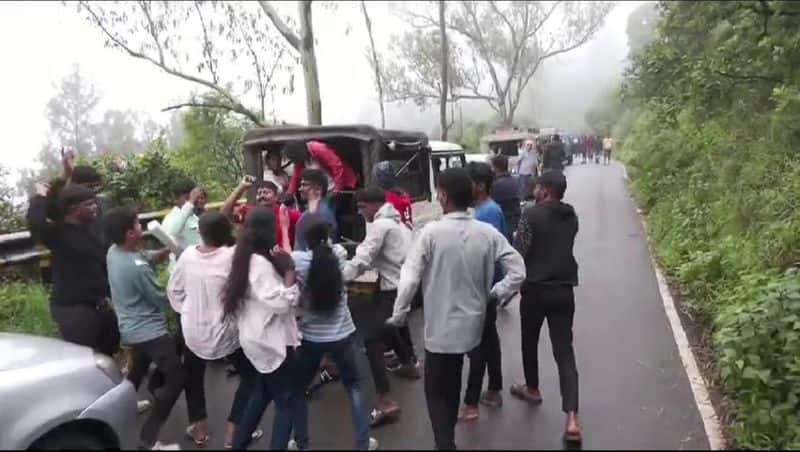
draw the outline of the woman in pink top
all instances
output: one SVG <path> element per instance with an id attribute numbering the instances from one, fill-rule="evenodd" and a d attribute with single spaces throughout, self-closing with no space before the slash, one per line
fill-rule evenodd
<path id="1" fill-rule="evenodd" d="M 253 388 L 257 373 L 239 345 L 239 334 L 236 322 L 223 316 L 222 294 L 230 269 L 233 254 L 231 225 L 224 215 L 217 213 L 206 213 L 199 218 L 199 231 L 203 244 L 189 247 L 181 254 L 167 287 L 167 295 L 174 310 L 179 313 L 185 344 L 184 355 L 184 365 L 187 375 L 187 388 L 194 389 L 186 391 L 187 407 L 190 424 L 186 432 L 198 446 L 203 447 L 209 439 L 204 385 L 205 362 L 226 358 L 240 374 L 240 380 L 228 418 L 224 444 L 226 448 L 232 447 L 233 437 Z M 252 436 L 256 439 L 264 434 L 258 429 Z"/>

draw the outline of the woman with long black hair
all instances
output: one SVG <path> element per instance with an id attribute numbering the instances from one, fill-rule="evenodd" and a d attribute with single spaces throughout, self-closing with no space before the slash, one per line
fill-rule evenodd
<path id="1" fill-rule="evenodd" d="M 347 295 L 343 280 L 342 271 L 346 261 L 346 252 L 342 246 L 330 244 L 330 226 L 323 217 L 314 213 L 307 218 L 306 227 L 302 230 L 308 251 L 296 251 L 292 253 L 301 290 L 301 313 L 300 328 L 303 338 L 299 352 L 299 383 L 293 395 L 294 426 L 295 440 L 289 445 L 290 449 L 305 449 L 309 446 L 308 423 L 308 413 L 305 397 L 305 390 L 312 381 L 324 354 L 329 354 L 339 371 L 341 380 L 346 389 L 350 401 L 356 441 L 355 450 L 375 450 L 378 446 L 377 440 L 369 437 L 369 420 L 359 382 L 360 378 L 355 362 L 356 352 L 355 328 L 347 303 Z"/>
<path id="2" fill-rule="evenodd" d="M 239 333 L 239 341 L 244 353 L 259 373 L 253 393 L 246 407 L 234 439 L 233 448 L 238 450 L 246 448 L 269 403 L 275 400 L 275 411 L 270 448 L 274 450 L 285 449 L 291 433 L 292 413 L 290 402 L 296 370 L 295 347 L 300 345 L 300 336 L 295 318 L 295 309 L 299 295 L 295 280 L 294 264 L 290 255 L 276 246 L 275 214 L 267 208 L 258 207 L 249 214 L 234 251 L 230 273 L 223 293 L 224 315 L 236 317 Z"/>

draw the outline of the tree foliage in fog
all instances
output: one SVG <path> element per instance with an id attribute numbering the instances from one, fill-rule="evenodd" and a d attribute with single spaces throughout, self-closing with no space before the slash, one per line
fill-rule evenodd
<path id="1" fill-rule="evenodd" d="M 657 4 L 653 2 L 645 2 L 636 8 L 628 17 L 626 29 L 626 34 L 628 39 L 629 55 L 636 55 L 646 48 L 656 35 L 656 28 L 659 18 Z"/>
<path id="2" fill-rule="evenodd" d="M 63 78 L 57 86 L 58 92 L 47 104 L 46 111 L 52 142 L 75 149 L 78 155 L 91 155 L 94 151 L 92 139 L 93 129 L 92 116 L 100 99 L 92 83 L 87 80 L 81 72 L 78 65 L 74 65 L 72 72 Z"/>
<path id="3" fill-rule="evenodd" d="M 197 97 L 166 107 L 165 110 L 186 107 L 222 109 L 236 113 L 259 125 L 265 124 L 267 99 L 271 99 L 277 89 L 287 94 L 293 91 L 292 70 L 297 59 L 288 51 L 285 41 L 272 26 L 256 4 L 244 2 L 166 1 L 104 2 L 80 1 L 78 7 L 88 21 L 102 33 L 107 46 L 119 49 L 134 58 L 149 62 L 168 74 L 195 84 L 204 90 L 210 90 L 218 95 L 213 103 Z M 237 61 L 247 61 L 250 71 L 245 77 L 232 69 Z M 187 39 L 198 37 L 201 45 L 195 49 L 183 44 Z M 259 101 L 256 107 L 247 106 L 245 99 L 249 94 Z"/>
<path id="4" fill-rule="evenodd" d="M 24 226 L 24 220 L 20 208 L 16 204 L 14 200 L 14 188 L 5 183 L 10 173 L 7 168 L 0 166 L 0 234 L 12 232 L 22 229 Z"/>
<path id="5" fill-rule="evenodd" d="M 448 3 L 446 26 L 451 37 L 451 73 L 455 73 L 453 99 L 483 99 L 499 116 L 504 125 L 512 124 L 521 100 L 533 76 L 546 60 L 575 49 L 588 42 L 601 25 L 613 6 L 612 2 L 533 2 L 460 1 Z M 408 32 L 403 39 L 412 44 L 416 34 L 437 28 L 439 20 L 430 9 L 420 8 L 416 6 L 403 12 L 415 30 Z M 402 80 L 397 85 L 409 87 L 407 97 L 414 100 L 413 91 L 417 91 L 417 98 L 424 98 L 425 92 L 415 88 L 415 79 L 425 79 L 413 73 L 393 73 Z M 404 59 L 413 63 L 424 59 L 415 52 L 410 55 L 408 50 L 399 52 L 395 48 L 395 59 Z M 426 79 L 435 79 L 434 75 L 428 74 Z"/>

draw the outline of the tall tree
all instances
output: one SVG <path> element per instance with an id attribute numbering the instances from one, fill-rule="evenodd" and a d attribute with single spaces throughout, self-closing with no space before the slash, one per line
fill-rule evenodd
<path id="1" fill-rule="evenodd" d="M 449 66 L 448 47 L 446 20 L 446 3 L 440 0 L 438 9 L 439 11 L 439 24 L 441 48 L 440 66 L 441 82 L 440 109 L 441 140 L 446 141 L 448 133 L 447 120 L 448 83 L 448 70 Z"/>
<path id="2" fill-rule="evenodd" d="M 265 116 L 265 98 L 280 84 L 285 92 L 291 92 L 293 85 L 290 73 L 284 81 L 276 79 L 278 70 L 288 74 L 294 62 L 283 48 L 282 40 L 268 24 L 258 8 L 247 2 L 168 1 L 154 2 L 140 0 L 133 2 L 119 2 L 80 1 L 77 6 L 90 23 L 102 32 L 107 46 L 122 50 L 130 56 L 150 63 L 166 73 L 216 93 L 215 102 L 209 103 L 195 97 L 175 105 L 168 106 L 165 110 L 187 107 L 220 109 L 237 113 L 257 125 L 263 125 Z M 236 66 L 235 61 L 248 61 L 251 72 L 246 76 L 225 71 Z M 260 104 L 259 110 L 247 107 L 243 98 L 255 88 Z M 184 38 L 193 34 L 198 35 L 200 49 L 191 48 L 194 43 Z"/>
<path id="3" fill-rule="evenodd" d="M 300 60 L 303 68 L 306 96 L 308 125 L 322 125 L 322 107 L 314 39 L 312 16 L 311 0 L 301 0 L 297 2 L 300 27 L 299 32 L 293 31 L 287 22 L 281 18 L 270 1 L 258 0 L 262 9 L 285 40 L 300 56 Z"/>
<path id="4" fill-rule="evenodd" d="M 375 45 L 372 29 L 372 22 L 366 6 L 366 2 L 362 0 L 360 3 L 370 43 L 367 51 L 368 59 L 373 70 L 378 97 L 381 117 L 381 127 L 385 128 L 386 124 L 383 87 L 380 60 Z"/>
<path id="5" fill-rule="evenodd" d="M 146 147 L 146 143 L 137 138 L 137 131 L 141 122 L 137 114 L 130 110 L 123 111 L 119 110 L 109 110 L 104 113 L 103 118 L 100 122 L 92 125 L 94 147 L 98 153 L 129 154 L 141 152 Z"/>
<path id="6" fill-rule="evenodd" d="M 499 2 L 493 1 L 475 2 L 465 0 L 454 2 L 447 15 L 447 28 L 458 36 L 459 40 L 450 39 L 450 48 L 461 47 L 472 56 L 473 66 L 465 73 L 458 91 L 466 91 L 472 95 L 458 94 L 459 98 L 483 99 L 499 115 L 503 124 L 510 125 L 527 86 L 543 62 L 558 55 L 574 50 L 587 42 L 599 28 L 614 5 L 610 2 L 559 1 L 555 2 Z M 423 11 L 407 9 L 403 14 L 416 30 L 438 29 L 440 20 L 429 11 Z"/>
<path id="7" fill-rule="evenodd" d="M 14 200 L 14 191 L 12 187 L 6 184 L 9 173 L 8 169 L 0 165 L 0 234 L 15 232 L 24 228 L 24 218 L 22 213 Z"/>
<path id="8" fill-rule="evenodd" d="M 640 5 L 629 15 L 627 23 L 626 30 L 630 55 L 635 55 L 639 53 L 655 38 L 656 28 L 658 22 L 659 16 L 658 10 L 655 3 L 645 2 Z"/>
<path id="9" fill-rule="evenodd" d="M 46 113 L 50 130 L 51 141 L 63 146 L 72 147 L 78 155 L 89 156 L 95 151 L 92 142 L 93 131 L 92 116 L 100 99 L 93 86 L 83 75 L 80 71 L 80 67 L 76 63 L 73 67 L 72 72 L 62 79 L 57 86 L 58 92 L 47 104 Z"/>

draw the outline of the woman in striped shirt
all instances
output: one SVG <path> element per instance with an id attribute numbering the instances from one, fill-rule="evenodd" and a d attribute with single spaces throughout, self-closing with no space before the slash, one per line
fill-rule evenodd
<path id="1" fill-rule="evenodd" d="M 342 270 L 346 261 L 346 251 L 339 245 L 331 246 L 328 239 L 330 226 L 319 214 L 310 214 L 303 232 L 308 251 L 295 251 L 292 255 L 301 292 L 300 301 L 300 320 L 299 325 L 303 338 L 298 354 L 299 366 L 298 386 L 293 394 L 292 409 L 295 416 L 294 425 L 295 441 L 289 445 L 291 449 L 305 449 L 309 446 L 308 423 L 308 413 L 305 397 L 305 391 L 315 375 L 324 354 L 329 354 L 339 370 L 350 401 L 356 440 L 355 449 L 360 450 L 373 450 L 377 448 L 377 441 L 369 437 L 369 420 L 361 389 L 355 359 L 356 353 L 355 328 L 347 303 L 347 295 L 343 281 Z"/>

